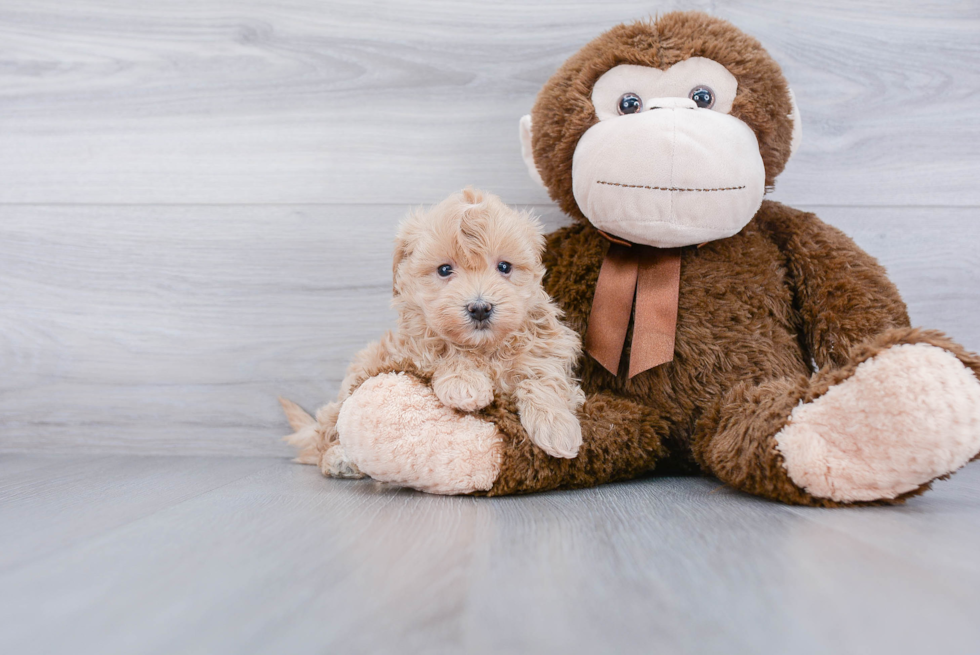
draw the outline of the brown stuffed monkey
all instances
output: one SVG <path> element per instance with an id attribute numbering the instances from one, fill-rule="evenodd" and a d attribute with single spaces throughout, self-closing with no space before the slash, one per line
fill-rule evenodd
<path id="1" fill-rule="evenodd" d="M 567 324 L 582 335 L 586 347 L 578 371 L 588 399 L 580 414 L 584 443 L 575 459 L 552 458 L 528 441 L 511 402 L 502 398 L 477 415 L 462 415 L 440 406 L 420 376 L 391 371 L 366 380 L 345 403 L 337 425 L 340 441 L 357 468 L 377 479 L 438 493 L 506 494 L 595 485 L 652 472 L 708 472 L 736 489 L 788 503 L 825 506 L 899 501 L 927 490 L 932 481 L 953 472 L 980 453 L 980 359 L 936 331 L 911 329 L 904 303 L 881 267 L 842 233 L 809 214 L 763 199 L 800 140 L 800 115 L 780 69 L 758 42 L 727 22 L 695 11 L 614 27 L 574 54 L 547 83 L 520 128 L 526 163 L 574 223 L 548 236 L 546 290 L 564 310 Z M 330 474 L 330 441 L 317 450 L 322 470 Z"/>

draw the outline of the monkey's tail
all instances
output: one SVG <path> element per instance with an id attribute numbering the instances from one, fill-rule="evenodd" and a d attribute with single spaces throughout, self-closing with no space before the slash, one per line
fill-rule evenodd
<path id="1" fill-rule="evenodd" d="M 323 433 L 316 419 L 307 413 L 295 403 L 279 396 L 279 400 L 287 419 L 294 432 L 283 437 L 283 440 L 300 450 L 295 461 L 299 463 L 318 465 L 319 463 Z"/>

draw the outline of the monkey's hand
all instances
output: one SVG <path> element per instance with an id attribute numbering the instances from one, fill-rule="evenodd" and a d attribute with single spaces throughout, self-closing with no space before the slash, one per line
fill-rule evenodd
<path id="1" fill-rule="evenodd" d="M 336 425 L 340 438 L 337 467 L 329 469 L 332 476 L 344 473 L 342 466 L 346 463 L 374 479 L 439 494 L 462 494 L 489 490 L 500 473 L 502 438 L 494 424 L 474 415 L 461 413 L 450 408 L 438 399 L 430 386 L 405 373 L 387 373 L 373 377 L 360 386 L 343 405 Z"/>

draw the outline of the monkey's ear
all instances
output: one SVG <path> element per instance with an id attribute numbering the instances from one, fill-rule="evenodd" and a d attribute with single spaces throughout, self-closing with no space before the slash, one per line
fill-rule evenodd
<path id="1" fill-rule="evenodd" d="M 793 123 L 790 149 L 790 158 L 796 152 L 800 144 L 802 137 L 802 124 L 799 109 L 795 100 L 795 96 L 791 88 L 789 90 L 789 95 L 791 103 L 791 110 L 789 117 Z"/>
<path id="2" fill-rule="evenodd" d="M 522 155 L 530 176 L 534 180 L 541 186 L 546 187 L 535 164 L 533 157 L 531 115 L 525 115 L 520 120 L 519 129 Z"/>

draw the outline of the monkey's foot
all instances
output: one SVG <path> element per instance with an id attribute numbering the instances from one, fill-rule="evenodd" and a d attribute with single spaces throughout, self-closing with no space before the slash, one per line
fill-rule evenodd
<path id="1" fill-rule="evenodd" d="M 955 355 L 939 347 L 922 343 L 894 345 L 858 365 L 853 374 L 813 401 L 796 406 L 786 426 L 774 436 L 789 477 L 813 496 L 843 502 L 869 501 L 896 498 L 960 468 L 980 452 L 980 381 Z"/>
<path id="2" fill-rule="evenodd" d="M 462 494 L 490 489 L 500 473 L 500 447 L 502 439 L 494 425 L 475 416 L 460 413 L 443 405 L 429 386 L 404 373 L 386 373 L 367 380 L 343 403 L 337 423 L 337 429 L 346 458 L 360 471 L 377 480 L 439 494 Z"/>

